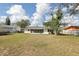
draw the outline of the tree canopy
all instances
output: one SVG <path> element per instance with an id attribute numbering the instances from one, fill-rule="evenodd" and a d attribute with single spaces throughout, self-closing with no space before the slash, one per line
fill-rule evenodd
<path id="1" fill-rule="evenodd" d="M 61 9 L 59 9 L 54 13 L 56 14 L 52 14 L 51 13 L 52 17 L 51 21 L 49 21 L 43 24 L 46 25 L 44 26 L 51 27 L 53 30 L 55 35 L 57 35 L 59 33 L 59 29 L 61 24 L 60 23 L 61 18 L 63 17 L 63 13 L 62 13 Z"/>
<path id="2" fill-rule="evenodd" d="M 24 28 L 29 25 L 30 25 L 30 24 L 29 20 L 26 20 L 22 19 L 22 20 L 17 22 L 16 24 L 22 28 Z"/>
<path id="3" fill-rule="evenodd" d="M 6 19 L 6 23 L 4 24 L 9 25 L 11 24 L 10 19 L 8 16 Z"/>

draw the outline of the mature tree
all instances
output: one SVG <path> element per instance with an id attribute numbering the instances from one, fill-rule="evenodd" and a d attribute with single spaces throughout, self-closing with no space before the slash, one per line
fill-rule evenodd
<path id="1" fill-rule="evenodd" d="M 51 25 L 51 21 L 46 21 L 48 22 L 45 22 L 42 24 L 46 27 L 50 27 Z"/>
<path id="2" fill-rule="evenodd" d="M 6 23 L 4 24 L 9 25 L 11 24 L 10 19 L 8 16 L 6 19 Z"/>
<path id="3" fill-rule="evenodd" d="M 63 14 L 60 8 L 54 13 L 56 14 L 52 14 L 51 13 L 52 17 L 51 21 L 46 22 L 43 24 L 47 27 L 51 27 L 53 30 L 55 35 L 57 35 L 59 33 L 60 29 L 61 22 L 60 21 L 63 16 Z"/>
<path id="4" fill-rule="evenodd" d="M 60 21 L 63 16 L 61 15 L 63 15 L 61 9 L 58 9 L 54 15 L 52 15 L 51 26 L 51 27 L 54 31 L 54 33 L 56 36 L 59 32 L 61 23 L 60 22 Z"/>
<path id="5" fill-rule="evenodd" d="M 30 24 L 29 20 L 25 20 L 21 19 L 23 20 L 17 22 L 16 24 L 22 28 L 24 28 L 29 25 L 30 25 Z"/>

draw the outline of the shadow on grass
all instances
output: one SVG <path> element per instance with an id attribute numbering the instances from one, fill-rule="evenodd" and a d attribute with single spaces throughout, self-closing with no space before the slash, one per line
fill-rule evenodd
<path id="1" fill-rule="evenodd" d="M 58 36 L 70 36 L 79 37 L 79 35 L 67 34 L 61 34 Z"/>
<path id="2" fill-rule="evenodd" d="M 0 33 L 0 36 L 12 35 L 14 33 Z"/>
<path id="3" fill-rule="evenodd" d="M 69 34 L 59 34 L 55 36 L 75 36 L 79 37 L 79 35 Z M 53 33 L 52 35 L 54 35 Z"/>

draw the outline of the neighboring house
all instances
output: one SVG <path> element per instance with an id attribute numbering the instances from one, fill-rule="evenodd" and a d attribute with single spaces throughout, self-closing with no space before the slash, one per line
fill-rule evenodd
<path id="1" fill-rule="evenodd" d="M 0 34 L 10 33 L 15 32 L 18 30 L 16 26 L 6 25 L 0 25 Z"/>
<path id="2" fill-rule="evenodd" d="M 52 30 L 49 28 L 42 27 L 34 26 L 29 26 L 25 28 L 24 33 L 28 33 L 37 34 L 49 34 Z"/>
<path id="3" fill-rule="evenodd" d="M 53 33 L 53 30 L 50 28 L 43 27 L 33 26 L 27 26 L 24 31 L 24 33 L 39 34 L 48 34 Z M 63 34 L 68 34 L 79 35 L 79 26 L 64 26 L 66 27 L 62 27 L 65 28 L 60 32 Z"/>
<path id="4" fill-rule="evenodd" d="M 70 34 L 79 35 L 79 26 L 66 26 L 63 31 L 63 34 Z"/>

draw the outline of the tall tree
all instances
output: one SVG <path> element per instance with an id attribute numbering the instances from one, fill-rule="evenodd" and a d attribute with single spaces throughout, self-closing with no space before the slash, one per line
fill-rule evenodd
<path id="1" fill-rule="evenodd" d="M 51 27 L 53 30 L 55 35 L 59 35 L 58 34 L 60 30 L 60 28 L 61 22 L 60 22 L 63 16 L 63 14 L 60 8 L 54 13 L 56 14 L 52 14 L 51 13 L 52 17 L 51 21 L 46 22 L 43 24 L 47 27 Z"/>
<path id="2" fill-rule="evenodd" d="M 17 22 L 16 24 L 22 28 L 24 28 L 29 25 L 30 25 L 30 24 L 29 20 L 26 20 L 22 19 L 22 20 Z"/>
<path id="3" fill-rule="evenodd" d="M 51 25 L 51 21 L 46 21 L 48 22 L 45 22 L 42 24 L 46 27 L 50 27 Z"/>
<path id="4" fill-rule="evenodd" d="M 63 14 L 60 8 L 59 8 L 53 16 L 52 14 L 51 26 L 51 27 L 54 31 L 54 34 L 57 35 L 58 35 L 60 29 L 60 25 L 61 25 L 60 21 L 63 16 L 62 17 Z"/>
<path id="5" fill-rule="evenodd" d="M 10 25 L 11 24 L 10 19 L 8 16 L 6 19 L 6 25 Z"/>

